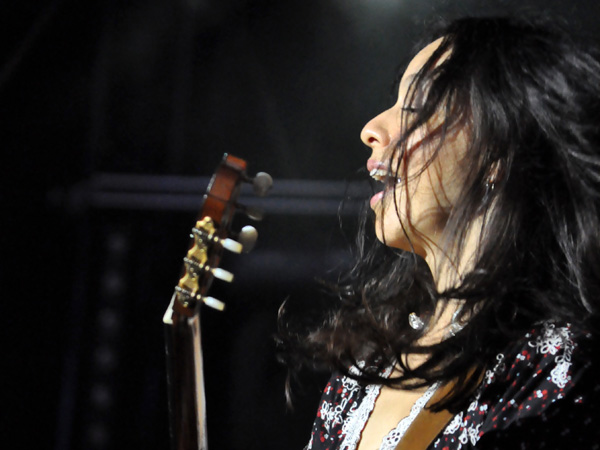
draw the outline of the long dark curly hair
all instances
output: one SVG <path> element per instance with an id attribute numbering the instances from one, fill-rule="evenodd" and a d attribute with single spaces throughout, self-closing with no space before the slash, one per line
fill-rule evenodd
<path id="1" fill-rule="evenodd" d="M 434 408 L 461 408 L 485 369 L 489 368 L 499 351 L 540 321 L 549 320 L 570 324 L 575 329 L 587 329 L 598 308 L 600 284 L 600 65 L 595 54 L 557 27 L 508 18 L 464 18 L 439 29 L 429 40 L 444 39 L 412 81 L 402 117 L 404 133 L 393 148 L 392 161 L 407 159 L 407 140 L 418 128 L 428 124 L 436 113 L 443 112 L 444 122 L 429 132 L 429 165 L 443 146 L 445 136 L 459 127 L 468 130 L 469 141 L 460 166 L 465 178 L 459 199 L 449 212 L 444 241 L 451 262 L 460 260 L 467 233 L 475 222 L 482 226 L 473 265 L 450 288 L 438 293 L 430 268 L 418 255 L 387 247 L 375 239 L 372 216 L 364 222 L 358 240 L 357 262 L 352 269 L 341 277 L 335 287 L 336 299 L 320 325 L 304 333 L 292 324 L 294 319 L 283 314 L 280 320 L 280 336 L 290 364 L 320 365 L 366 382 L 409 388 L 423 387 L 437 381 L 457 381 L 452 391 Z M 408 316 L 413 311 L 427 323 L 441 306 L 453 301 L 464 305 L 457 320 L 466 324 L 458 333 L 430 346 L 418 342 L 427 330 L 415 330 L 409 325 Z M 425 354 L 425 363 L 412 367 L 403 356 L 411 354 Z M 383 367 L 400 366 L 399 376 L 381 377 Z M 362 360 L 360 375 L 347 373 Z"/>

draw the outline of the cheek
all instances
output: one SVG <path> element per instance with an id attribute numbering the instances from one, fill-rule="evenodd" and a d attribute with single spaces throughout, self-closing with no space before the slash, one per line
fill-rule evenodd
<path id="1" fill-rule="evenodd" d="M 433 191 L 438 199 L 441 207 L 448 211 L 453 208 L 459 200 L 464 182 L 464 174 L 461 170 L 454 155 L 450 155 L 450 157 L 444 159 L 437 167 L 431 183 Z"/>
<path id="2" fill-rule="evenodd" d="M 394 228 L 402 230 L 402 223 L 412 237 L 421 234 L 427 236 L 431 233 L 438 233 L 439 224 L 444 222 L 447 212 L 448 203 L 443 187 L 443 183 L 438 174 L 433 171 L 433 165 L 421 173 L 408 173 L 408 184 L 399 184 L 394 193 L 390 190 L 384 199 L 382 215 L 386 233 L 398 234 L 397 230 L 390 230 Z"/>
<path id="3" fill-rule="evenodd" d="M 415 152 L 419 150 L 423 147 L 427 134 L 426 127 L 421 127 L 414 131 L 408 138 L 406 143 L 407 153 L 407 157 L 409 157 Z"/>

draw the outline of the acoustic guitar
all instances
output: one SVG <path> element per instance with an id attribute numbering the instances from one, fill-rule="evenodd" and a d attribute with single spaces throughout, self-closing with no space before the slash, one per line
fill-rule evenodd
<path id="1" fill-rule="evenodd" d="M 190 247 L 185 257 L 181 276 L 163 319 L 165 325 L 170 427 L 172 450 L 207 450 L 206 413 L 201 342 L 200 315 L 202 304 L 221 311 L 226 306 L 223 302 L 207 294 L 214 278 L 229 282 L 233 281 L 233 274 L 218 267 L 224 250 L 236 253 L 247 252 L 252 248 L 257 237 L 257 232 L 252 226 L 246 226 L 238 234 L 231 231 L 232 220 L 237 211 L 242 210 L 252 219 L 259 220 L 263 217 L 260 211 L 240 205 L 238 201 L 242 183 L 248 182 L 253 184 L 255 193 L 260 196 L 265 195 L 272 185 L 272 178 L 263 171 L 251 179 L 246 173 L 246 162 L 234 156 L 225 154 L 208 186 L 198 218 L 192 229 Z"/>

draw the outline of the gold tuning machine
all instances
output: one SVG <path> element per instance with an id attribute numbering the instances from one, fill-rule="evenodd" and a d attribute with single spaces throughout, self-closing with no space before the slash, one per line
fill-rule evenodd
<path id="1" fill-rule="evenodd" d="M 221 239 L 215 234 L 216 229 L 212 220 L 210 217 L 205 217 L 197 222 L 195 227 L 192 228 L 192 233 L 189 237 L 193 238 L 198 246 L 202 245 L 206 245 L 209 243 L 214 243 L 221 246 L 225 249 L 234 253 L 241 253 L 243 249 L 243 245 L 229 238 Z"/>

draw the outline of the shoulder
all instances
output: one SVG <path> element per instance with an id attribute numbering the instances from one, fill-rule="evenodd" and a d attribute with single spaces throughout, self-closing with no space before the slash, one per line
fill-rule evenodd
<path id="1" fill-rule="evenodd" d="M 596 408 L 600 385 L 594 373 L 593 340 L 588 333 L 573 333 L 570 326 L 544 322 L 531 330 L 521 339 L 508 345 L 486 373 L 479 390 L 468 407 L 456 415 L 434 443 L 434 448 L 463 448 L 508 448 L 514 444 L 518 448 L 542 448 L 545 440 L 549 448 L 563 448 L 556 444 L 568 434 L 573 442 L 586 442 L 593 435 L 598 439 L 598 432 L 590 426 L 592 417 L 590 408 Z"/>
<path id="2" fill-rule="evenodd" d="M 310 443 L 307 448 L 312 450 L 323 449 L 333 449 L 339 447 L 339 442 L 342 436 L 342 428 L 348 417 L 358 406 L 364 396 L 365 391 L 364 387 L 355 380 L 338 373 L 332 375 L 323 392 L 319 405 L 316 418 L 313 426 Z"/>

